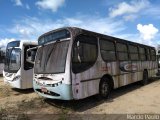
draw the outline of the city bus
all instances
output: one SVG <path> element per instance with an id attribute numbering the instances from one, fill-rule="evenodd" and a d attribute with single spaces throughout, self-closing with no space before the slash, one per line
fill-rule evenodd
<path id="1" fill-rule="evenodd" d="M 103 98 L 107 98 L 112 89 L 114 89 L 139 81 L 144 84 L 144 85 L 148 83 L 149 78 L 153 77 L 156 74 L 157 70 L 156 52 L 154 47 L 149 46 L 133 42 L 110 36 L 97 33 L 79 28 L 73 27 L 65 27 L 50 31 L 42 35 L 38 39 L 38 46 L 37 53 L 35 59 L 34 66 L 33 87 L 35 91 L 41 96 L 52 99 L 69 100 L 76 100 L 85 98 L 94 95 L 99 94 Z"/>
<path id="2" fill-rule="evenodd" d="M 3 75 L 5 84 L 6 83 L 7 83 L 14 88 L 23 89 L 33 88 L 33 64 L 27 62 L 26 58 L 27 54 L 27 50 L 29 49 L 37 46 L 37 42 L 23 41 L 12 41 L 7 44 L 6 51 L 6 56 L 5 61 Z"/>
<path id="3" fill-rule="evenodd" d="M 3 50 L 2 51 L 0 47 L 0 75 L 4 74 L 3 73 L 4 65 L 5 56 L 5 52 Z"/>

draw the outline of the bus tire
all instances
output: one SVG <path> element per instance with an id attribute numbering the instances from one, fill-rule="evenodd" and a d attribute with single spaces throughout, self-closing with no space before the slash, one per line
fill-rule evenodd
<path id="1" fill-rule="evenodd" d="M 148 74 L 147 70 L 144 70 L 143 75 L 142 85 L 147 85 L 149 80 L 148 79 Z"/>
<path id="2" fill-rule="evenodd" d="M 108 78 L 104 78 L 100 81 L 99 90 L 99 94 L 101 98 L 108 98 L 109 95 L 111 91 L 111 86 L 110 82 Z"/>

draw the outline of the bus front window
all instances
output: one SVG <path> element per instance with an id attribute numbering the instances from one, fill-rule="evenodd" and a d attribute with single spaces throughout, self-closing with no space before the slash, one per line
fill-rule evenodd
<path id="1" fill-rule="evenodd" d="M 18 49 L 13 49 L 11 53 L 11 56 L 9 65 L 9 69 L 12 70 L 18 70 L 20 67 L 20 50 Z"/>
<path id="2" fill-rule="evenodd" d="M 65 72 L 65 67 L 67 52 L 68 51 L 69 41 L 60 41 L 62 42 L 57 42 L 53 43 L 43 46 L 38 49 L 37 54 L 35 61 L 35 73 L 44 74 L 44 73 L 49 74 L 57 73 L 61 73 Z"/>
<path id="3" fill-rule="evenodd" d="M 19 70 L 21 63 L 20 65 L 21 61 L 21 59 L 20 61 L 21 57 L 20 53 L 21 55 L 21 50 L 16 48 L 12 48 L 14 49 L 9 49 L 6 54 L 5 68 L 3 69 L 6 71 L 11 71 L 16 72 Z"/>

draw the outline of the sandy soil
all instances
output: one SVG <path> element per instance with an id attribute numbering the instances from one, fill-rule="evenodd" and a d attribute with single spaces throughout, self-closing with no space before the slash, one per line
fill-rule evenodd
<path id="1" fill-rule="evenodd" d="M 101 114 L 144 114 L 160 114 L 160 80 L 152 80 L 152 82 L 145 86 L 142 86 L 138 83 L 137 83 L 130 85 L 114 90 L 111 94 L 109 99 L 105 100 L 99 99 L 98 96 L 93 96 L 82 100 L 76 101 L 67 101 L 55 100 L 45 99 L 40 97 L 35 93 L 34 93 L 33 89 L 26 90 L 22 90 L 14 89 L 7 85 L 3 83 L 3 80 L 1 76 L 0 79 L 0 115 L 3 114 L 36 114 L 42 115 L 47 114 L 58 114 L 58 117 L 63 118 L 64 118 L 64 115 L 72 114 L 73 115 L 77 114 L 82 115 L 80 114 L 86 115 Z"/>

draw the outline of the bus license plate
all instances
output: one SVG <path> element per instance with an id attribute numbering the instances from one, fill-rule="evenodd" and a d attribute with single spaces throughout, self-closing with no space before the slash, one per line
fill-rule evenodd
<path id="1" fill-rule="evenodd" d="M 41 88 L 41 91 L 47 93 L 48 90 L 45 88 Z"/>

